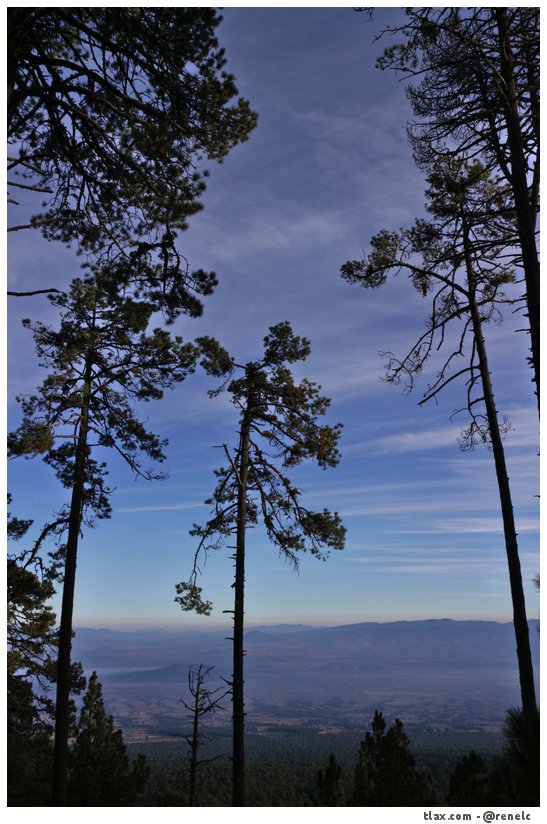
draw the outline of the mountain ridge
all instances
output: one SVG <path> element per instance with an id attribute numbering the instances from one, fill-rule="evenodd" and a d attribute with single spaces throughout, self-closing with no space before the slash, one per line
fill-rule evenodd
<path id="1" fill-rule="evenodd" d="M 445 619 L 426 619 L 418 621 L 362 622 L 322 628 L 297 625 L 250 627 L 245 635 L 246 657 L 246 713 L 248 729 L 260 732 L 291 730 L 348 730 L 362 727 L 376 709 L 423 729 L 501 729 L 507 708 L 519 705 L 520 699 L 514 632 L 511 622 Z M 114 631 L 85 628 L 76 630 L 72 658 L 81 661 L 87 674 L 96 669 L 103 686 L 107 706 L 121 728 L 140 740 L 149 735 L 172 734 L 184 721 L 184 709 L 180 699 L 186 694 L 188 669 L 201 663 L 210 668 L 210 688 L 229 682 L 232 670 L 232 648 L 226 628 L 207 630 Z M 539 678 L 539 649 L 538 620 L 530 621 L 530 635 L 536 674 Z M 229 723 L 229 712 L 211 722 L 220 725 Z"/>

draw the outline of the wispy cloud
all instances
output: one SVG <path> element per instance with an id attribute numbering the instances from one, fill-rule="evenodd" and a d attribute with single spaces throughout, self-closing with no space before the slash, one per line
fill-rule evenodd
<path id="1" fill-rule="evenodd" d="M 258 215 L 255 211 L 243 220 L 233 215 L 234 225 L 230 224 L 229 217 L 212 215 L 208 220 L 207 227 L 203 229 L 205 241 L 205 232 L 214 234 L 216 243 L 214 248 L 209 252 L 210 265 L 226 268 L 227 264 L 233 264 L 244 259 L 248 261 L 267 253 L 283 254 L 298 249 L 300 254 L 312 247 L 316 250 L 326 247 L 346 232 L 346 224 L 343 211 L 304 211 L 296 205 L 278 203 L 274 206 L 265 204 Z M 202 227 L 198 225 L 192 237 L 192 245 L 198 246 Z"/>
<path id="2" fill-rule="evenodd" d="M 457 427 L 450 425 L 433 429 L 418 431 L 406 431 L 374 438 L 357 445 L 353 445 L 352 449 L 366 450 L 375 454 L 421 452 L 437 449 L 455 443 L 458 433 Z"/>
<path id="3" fill-rule="evenodd" d="M 438 520 L 431 523 L 423 525 L 419 530 L 407 529 L 409 530 L 390 530 L 393 532 L 403 532 L 409 534 L 438 533 L 451 533 L 461 535 L 472 533 L 503 533 L 503 523 L 500 516 L 496 517 L 486 517 L 478 518 L 474 517 L 448 520 Z M 522 519 L 517 521 L 517 529 L 519 533 L 526 532 L 537 532 L 539 528 L 539 519 Z"/>
<path id="4" fill-rule="evenodd" d="M 450 563 L 445 563 L 427 564 L 419 562 L 407 565 L 395 564 L 375 567 L 375 572 L 379 572 L 418 575 L 458 575 L 469 574 L 469 566 L 464 570 L 461 563 L 454 562 Z M 482 569 L 487 569 L 490 565 L 486 563 L 476 562 L 471 565 L 471 569 L 476 571 Z"/>
<path id="5" fill-rule="evenodd" d="M 115 507 L 115 512 L 120 513 L 130 513 L 168 511 L 186 510 L 198 508 L 203 506 L 203 502 L 196 503 L 161 504 L 153 505 L 146 505 L 130 507 Z"/>

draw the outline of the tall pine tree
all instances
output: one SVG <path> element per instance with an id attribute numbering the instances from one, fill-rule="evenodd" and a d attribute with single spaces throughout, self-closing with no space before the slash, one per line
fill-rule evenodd
<path id="1" fill-rule="evenodd" d="M 218 549 L 229 536 L 235 535 L 235 555 L 232 699 L 233 713 L 233 806 L 245 806 L 244 737 L 244 615 L 246 536 L 248 527 L 261 520 L 271 543 L 278 548 L 280 555 L 297 567 L 299 553 L 307 550 L 319 558 L 324 558 L 329 548 L 343 549 L 345 530 L 337 513 L 311 511 L 301 501 L 301 494 L 285 472 L 310 458 L 323 468 L 336 466 L 340 457 L 337 447 L 341 426 L 320 425 L 316 419 L 326 413 L 331 401 L 319 395 L 319 386 L 305 379 L 297 385 L 288 365 L 305 359 L 310 351 L 309 341 L 293 334 L 289 323 L 285 322 L 272 327 L 264 340 L 264 354 L 260 360 L 237 365 L 216 342 L 207 338 L 198 339 L 203 355 L 202 364 L 211 375 L 238 375 L 230 381 L 227 377 L 219 392 L 226 386 L 240 415 L 238 438 L 234 450 L 224 445 L 227 464 L 217 471 L 218 483 L 212 497 L 206 502 L 213 506 L 212 516 L 204 526 L 195 526 L 191 534 L 199 538 L 191 579 L 177 585 L 177 600 L 183 609 L 209 614 L 212 604 L 201 597 L 202 589 L 197 585 L 200 557 L 212 549 Z"/>
<path id="2" fill-rule="evenodd" d="M 131 403 L 161 399 L 164 390 L 172 387 L 194 370 L 197 349 L 161 329 L 145 332 L 155 305 L 124 295 L 121 290 L 105 292 L 91 279 L 74 281 L 69 294 L 50 296 L 50 301 L 62 312 L 58 329 L 25 321 L 25 325 L 32 330 L 41 364 L 51 371 L 35 395 L 21 399 L 23 422 L 9 438 L 11 456 L 42 454 L 63 485 L 70 490 L 70 502 L 58 520 L 66 522 L 67 534 L 64 558 L 63 591 L 58 655 L 55 742 L 54 805 L 63 806 L 66 800 L 66 778 L 71 662 L 72 620 L 78 546 L 82 524 L 110 516 L 109 490 L 105 483 L 107 467 L 103 458 L 105 449 L 110 449 L 123 458 L 134 474 L 146 478 L 162 476 L 141 468 L 140 454 L 159 462 L 163 460 L 162 441 L 148 431 L 136 415 Z"/>
<path id="3" fill-rule="evenodd" d="M 414 287 L 425 296 L 431 294 L 431 313 L 427 320 L 426 329 L 402 359 L 390 354 L 386 379 L 394 383 L 405 380 L 411 389 L 429 360 L 449 343 L 451 330 L 455 328 L 455 345 L 443 359 L 434 379 L 423 395 L 420 404 L 436 398 L 443 389 L 458 379 L 464 381 L 464 411 L 470 422 L 463 432 L 459 444 L 468 450 L 479 444 L 491 445 L 499 493 L 512 604 L 522 705 L 525 712 L 536 713 L 536 700 L 529 634 L 514 512 L 502 436 L 510 425 L 498 415 L 487 354 L 485 331 L 488 323 L 501 321 L 500 307 L 512 303 L 508 290 L 517 278 L 514 269 L 504 258 L 503 249 L 511 228 L 510 194 L 507 187 L 496 184 L 479 161 L 469 164 L 456 159 L 434 165 L 429 171 L 428 208 L 430 219 L 418 219 L 413 227 L 395 232 L 382 231 L 371 240 L 371 253 L 362 260 L 349 261 L 341 267 L 343 278 L 366 288 L 377 288 L 385 282 L 388 274 L 407 273 Z"/>

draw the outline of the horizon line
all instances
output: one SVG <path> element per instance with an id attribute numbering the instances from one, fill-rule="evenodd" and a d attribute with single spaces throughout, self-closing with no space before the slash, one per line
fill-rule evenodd
<path id="1" fill-rule="evenodd" d="M 321 621 L 317 619 L 306 620 L 305 618 L 291 620 L 259 619 L 250 620 L 244 629 L 249 630 L 265 627 L 302 627 L 312 629 L 324 629 L 370 623 L 377 624 L 400 623 L 417 623 L 429 621 L 478 622 L 512 623 L 512 618 L 507 616 L 475 616 L 450 617 L 446 616 L 394 617 L 376 617 L 341 619 Z M 160 630 L 182 632 L 200 630 L 204 632 L 220 630 L 232 627 L 229 619 L 225 621 L 220 620 L 205 624 L 201 622 L 190 622 L 183 624 L 176 622 L 155 622 L 147 625 L 130 621 L 113 620 L 109 623 L 88 621 L 75 623 L 74 631 L 85 629 L 136 632 Z M 529 618 L 529 622 L 538 622 L 539 618 Z"/>

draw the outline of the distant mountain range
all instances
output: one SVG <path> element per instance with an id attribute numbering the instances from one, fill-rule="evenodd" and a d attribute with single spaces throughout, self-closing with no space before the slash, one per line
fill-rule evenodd
<path id="1" fill-rule="evenodd" d="M 436 620 L 362 623 L 326 628 L 286 625 L 251 628 L 246 634 L 246 702 L 248 726 L 259 731 L 299 726 L 345 730 L 361 724 L 378 708 L 388 715 L 398 715 L 408 724 L 429 728 L 494 729 L 500 726 L 507 708 L 520 703 L 513 625 L 509 622 Z M 188 667 L 202 663 L 215 668 L 212 677 L 229 679 L 231 672 L 231 649 L 226 630 L 172 632 L 160 630 L 119 631 L 100 629 L 78 629 L 74 640 L 73 655 L 87 670 L 98 670 L 109 708 L 123 728 L 141 734 L 159 734 L 180 723 L 180 698 L 185 696 Z M 539 638 L 536 621 L 531 621 L 530 630 L 536 673 L 539 677 Z"/>

